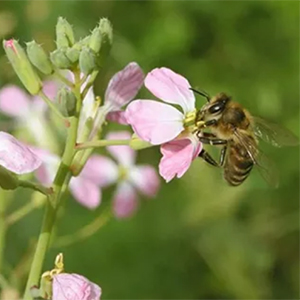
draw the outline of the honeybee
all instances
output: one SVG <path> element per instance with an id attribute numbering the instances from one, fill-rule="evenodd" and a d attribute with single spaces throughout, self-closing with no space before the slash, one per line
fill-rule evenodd
<path id="1" fill-rule="evenodd" d="M 286 146 L 294 146 L 299 144 L 299 139 L 289 131 L 276 124 L 270 123 L 260 118 L 254 117 L 244 108 L 238 103 L 232 101 L 230 97 L 224 93 L 220 93 L 211 99 L 208 94 L 191 89 L 198 93 L 206 98 L 208 103 L 203 106 L 197 113 L 196 122 L 196 133 L 200 141 L 205 144 L 218 145 L 222 146 L 219 162 L 215 161 L 208 152 L 203 149 L 199 156 L 211 165 L 223 167 L 225 180 L 232 186 L 237 186 L 244 182 L 249 175 L 254 165 L 257 166 L 259 171 L 262 176 L 271 186 L 278 187 L 278 174 L 274 165 L 258 148 L 259 138 L 277 147 Z M 210 133 L 202 130 L 206 128 L 210 128 Z"/>

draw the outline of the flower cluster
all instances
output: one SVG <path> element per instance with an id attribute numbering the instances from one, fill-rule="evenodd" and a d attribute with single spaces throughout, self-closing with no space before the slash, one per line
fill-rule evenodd
<path id="1" fill-rule="evenodd" d="M 26 52 L 19 43 L 13 39 L 3 42 L 4 49 L 13 68 L 31 97 L 17 86 L 9 85 L 0 89 L 0 112 L 12 118 L 15 124 L 13 131 L 22 141 L 18 140 L 8 133 L 0 132 L 0 187 L 7 189 L 15 189 L 20 186 L 27 187 L 45 194 L 48 197 L 46 215 L 47 223 L 41 232 L 48 231 L 44 238 L 39 240 L 41 252 L 47 250 L 55 218 L 47 214 L 56 214 L 62 204 L 62 196 L 67 188 L 80 204 L 89 209 L 95 209 L 101 204 L 103 190 L 109 186 L 116 186 L 112 198 L 112 209 L 116 218 L 129 217 L 138 209 L 138 194 L 152 198 L 157 195 L 160 185 L 159 176 L 152 165 L 136 163 L 137 154 L 136 150 L 159 145 L 162 157 L 159 163 L 159 174 L 168 182 L 174 178 L 183 176 L 202 149 L 202 145 L 194 134 L 196 118 L 195 98 L 187 79 L 167 68 L 157 68 L 151 71 L 145 76 L 140 66 L 135 62 L 131 62 L 111 78 L 102 99 L 94 94 L 93 86 L 98 73 L 104 63 L 112 45 L 112 27 L 109 21 L 103 18 L 89 36 L 76 41 L 72 26 L 64 18 L 59 18 L 56 27 L 56 49 L 48 54 L 35 40 L 26 44 Z M 94 300 L 100 299 L 101 288 L 80 275 L 64 273 L 62 262 L 57 262 L 54 270 L 44 276 L 51 284 L 51 290 L 44 295 L 52 295 L 53 300 L 63 299 Z M 35 255 L 26 290 L 25 299 L 29 298 L 28 293 L 29 288 L 37 284 L 32 274 L 41 273 L 41 270 L 32 270 L 41 264 L 38 260 L 44 258 L 44 253 Z M 115 122 L 133 129 L 133 135 L 127 131 L 109 131 L 105 136 L 106 123 Z M 161 100 L 137 99 L 137 95 L 143 84 L 156 97 Z M 19 175 L 35 172 L 36 182 L 23 179 Z M 97 146 L 106 147 L 108 156 L 92 152 Z M 39 78 L 41 73 L 48 77 L 44 82 Z M 60 148 L 63 139 L 65 148 Z"/>

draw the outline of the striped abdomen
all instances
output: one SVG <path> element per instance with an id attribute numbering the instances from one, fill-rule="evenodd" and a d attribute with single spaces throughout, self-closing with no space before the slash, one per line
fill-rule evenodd
<path id="1" fill-rule="evenodd" d="M 229 147 L 224 167 L 224 177 L 227 182 L 231 185 L 236 186 L 240 185 L 249 175 L 252 169 L 254 162 L 248 154 L 246 150 L 242 145 L 238 144 L 230 144 Z"/>

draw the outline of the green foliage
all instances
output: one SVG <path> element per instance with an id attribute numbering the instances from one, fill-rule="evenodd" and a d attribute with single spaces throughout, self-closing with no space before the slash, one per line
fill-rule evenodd
<path id="1" fill-rule="evenodd" d="M 57 251 L 64 251 L 67 271 L 82 274 L 101 285 L 104 299 L 180 299 L 297 299 L 299 295 L 299 148 L 276 149 L 266 146 L 264 150 L 276 163 L 280 171 L 281 183 L 277 190 L 270 190 L 255 170 L 243 186 L 236 188 L 228 187 L 222 179 L 221 172 L 197 161 L 183 178 L 163 185 L 157 199 L 150 201 L 143 199 L 138 214 L 129 220 L 111 222 L 90 239 L 72 246 L 53 250 L 47 259 L 50 268 Z M 35 39 L 49 50 L 53 50 L 54 28 L 58 16 L 64 16 L 78 31 L 78 38 L 85 36 L 101 17 L 106 17 L 112 22 L 114 29 L 114 39 L 110 61 L 103 70 L 96 85 L 96 93 L 102 95 L 110 76 L 130 61 L 137 61 L 147 73 L 154 67 L 166 66 L 187 77 L 194 88 L 200 88 L 212 95 L 221 91 L 228 93 L 255 114 L 283 125 L 299 136 L 299 3 L 290 1 L 243 1 L 239 2 L 193 1 L 42 1 L 1 1 L 1 7 L 14 13 L 17 23 L 12 35 L 23 40 Z M 28 239 L 36 235 L 42 212 L 38 211 L 12 228 L 9 233 L 7 255 L 10 265 L 15 265 L 24 252 Z M 70 198 L 67 204 L 65 216 L 60 222 L 58 235 L 74 232 L 97 216 L 102 209 L 90 213 Z M 158 148 L 142 150 L 139 154 L 139 160 L 157 165 L 160 157 Z M 12 82 L 11 73 L 0 71 L 0 83 Z M 16 202 L 24 203 L 29 195 L 16 193 Z M 140 94 L 141 98 L 153 98 L 144 88 Z M 104 202 L 109 201 L 110 193 L 104 192 Z M 45 13 L 39 18 L 33 13 L 37 10 Z M 205 100 L 199 97 L 196 105 L 201 106 Z"/>

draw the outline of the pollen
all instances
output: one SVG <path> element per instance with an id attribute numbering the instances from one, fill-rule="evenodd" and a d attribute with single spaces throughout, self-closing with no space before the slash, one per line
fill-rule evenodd
<path id="1" fill-rule="evenodd" d="M 183 124 L 184 122 L 184 127 L 187 128 L 191 126 L 194 126 L 196 121 L 197 112 L 196 108 L 195 110 L 186 114 L 185 118 Z"/>

